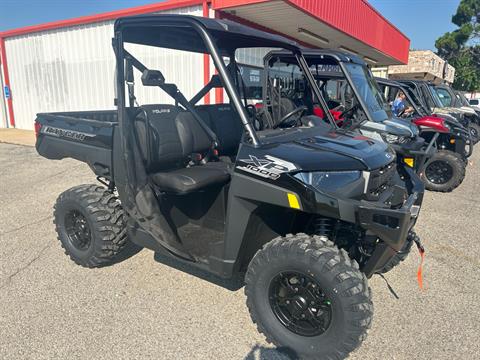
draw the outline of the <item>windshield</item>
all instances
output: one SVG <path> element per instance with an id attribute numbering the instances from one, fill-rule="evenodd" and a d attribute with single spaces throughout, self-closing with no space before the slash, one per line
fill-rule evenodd
<path id="1" fill-rule="evenodd" d="M 409 117 L 413 116 L 418 115 L 421 108 L 416 99 L 412 96 L 412 92 L 406 87 L 401 87 L 397 85 L 392 84 L 379 82 L 379 86 L 382 91 L 384 98 L 391 108 L 393 113 L 397 112 L 396 115 L 398 117 Z M 405 94 L 405 99 L 402 100 L 403 105 L 401 109 L 398 105 L 394 105 L 395 101 L 399 98 L 402 93 Z"/>
<path id="2" fill-rule="evenodd" d="M 265 65 L 264 74 L 262 78 L 263 92 L 263 101 L 261 105 L 262 119 L 265 128 L 289 127 L 302 126 L 308 125 L 312 120 L 311 116 L 319 117 L 318 121 L 327 126 L 331 120 L 328 113 L 328 109 L 317 96 L 316 92 L 318 89 L 313 81 L 303 72 L 303 67 L 294 56 L 286 53 L 278 54 L 273 52 L 264 58 Z"/>
<path id="3" fill-rule="evenodd" d="M 458 92 L 457 95 L 457 97 L 462 105 L 465 106 L 470 106 L 470 105 L 466 97 L 462 93 Z"/>
<path id="4" fill-rule="evenodd" d="M 381 122 L 389 118 L 389 107 L 385 102 L 379 90 L 373 77 L 367 67 L 362 65 L 349 63 L 344 63 L 344 67 L 350 76 L 354 86 L 356 89 L 360 97 L 364 102 L 374 122 Z"/>
<path id="5" fill-rule="evenodd" d="M 407 86 L 402 89 L 404 90 L 408 93 L 409 97 L 413 102 L 416 106 L 418 108 L 421 110 L 425 111 L 428 113 L 429 111 L 428 107 L 424 104 L 418 96 L 416 92 L 411 88 Z"/>
<path id="6" fill-rule="evenodd" d="M 441 99 L 434 86 L 435 85 L 429 85 L 428 87 L 432 96 L 433 99 L 436 107 L 440 107 L 442 108 L 448 106 L 444 101 L 447 101 Z"/>

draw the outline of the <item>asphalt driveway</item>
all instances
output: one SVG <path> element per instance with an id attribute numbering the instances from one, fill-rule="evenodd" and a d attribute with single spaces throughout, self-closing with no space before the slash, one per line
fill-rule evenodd
<path id="1" fill-rule="evenodd" d="M 58 194 L 75 185 L 95 182 L 95 178 L 87 166 L 74 160 L 50 161 L 37 156 L 34 148 L 0 143 L 0 359 L 71 359 L 75 358 L 120 359 L 289 359 L 286 355 L 270 347 L 256 330 L 249 318 L 242 289 L 234 291 L 166 265 L 162 258 L 155 258 L 153 252 L 144 250 L 120 263 L 108 268 L 89 270 L 77 266 L 64 255 L 58 243 L 52 222 L 52 207 Z M 416 282 L 416 271 L 419 259 L 415 252 L 398 268 L 385 276 L 399 296 L 398 300 L 391 295 L 382 279 L 376 276 L 370 281 L 374 296 L 375 312 L 373 326 L 366 341 L 350 358 L 357 359 L 480 359 L 480 308 L 478 304 L 480 297 L 480 155 L 478 148 L 467 171 L 467 176 L 460 188 L 449 194 L 427 193 L 417 229 L 427 248 L 427 259 L 425 270 L 426 291 L 419 291 Z"/>

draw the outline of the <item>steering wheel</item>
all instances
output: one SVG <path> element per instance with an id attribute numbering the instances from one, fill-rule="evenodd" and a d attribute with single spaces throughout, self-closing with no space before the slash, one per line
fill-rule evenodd
<path id="1" fill-rule="evenodd" d="M 254 106 L 256 105 L 249 104 L 245 106 L 245 107 L 250 118 L 253 126 L 256 131 L 262 131 L 264 127 L 263 123 L 259 118 L 259 114 L 261 117 L 262 112 L 257 110 L 258 109 Z"/>
<path id="2" fill-rule="evenodd" d="M 301 106 L 297 108 L 288 113 L 280 119 L 279 123 L 275 126 L 275 128 L 279 127 L 285 123 L 286 123 L 288 119 L 295 115 L 300 116 L 308 109 L 306 106 Z"/>
<path id="3" fill-rule="evenodd" d="M 245 106 L 245 110 L 246 109 L 249 116 L 253 118 L 254 117 L 255 117 L 257 111 L 256 107 L 252 104 L 248 104 Z"/>
<path id="4" fill-rule="evenodd" d="M 354 104 L 353 106 L 348 109 L 343 111 L 339 116 L 339 118 L 345 118 L 345 115 L 350 113 L 354 111 L 358 108 L 358 103 Z"/>
<path id="5" fill-rule="evenodd" d="M 397 115 L 398 118 L 402 117 L 405 113 L 406 111 L 406 107 L 404 107 Z"/>
<path id="6" fill-rule="evenodd" d="M 332 111 L 336 111 L 343 112 L 345 110 L 345 106 L 341 104 L 339 104 L 339 105 L 331 109 Z"/>

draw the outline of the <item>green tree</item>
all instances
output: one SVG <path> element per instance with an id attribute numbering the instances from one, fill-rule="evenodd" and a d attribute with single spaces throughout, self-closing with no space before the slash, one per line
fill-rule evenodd
<path id="1" fill-rule="evenodd" d="M 438 50 L 438 55 L 447 61 L 456 68 L 454 87 L 461 90 L 470 91 L 474 91 L 480 89 L 480 0 L 461 0 L 456 12 L 452 17 L 452 23 L 458 26 L 458 29 L 446 33 L 435 41 L 435 45 Z"/>

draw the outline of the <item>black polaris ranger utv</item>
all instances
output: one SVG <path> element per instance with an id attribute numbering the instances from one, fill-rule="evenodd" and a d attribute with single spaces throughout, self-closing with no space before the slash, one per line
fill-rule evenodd
<path id="1" fill-rule="evenodd" d="M 51 159 L 73 158 L 87 162 L 106 187 L 91 185 L 77 186 L 61 194 L 55 206 L 55 221 L 59 239 L 67 254 L 78 264 L 89 268 L 112 263 L 130 241 L 225 278 L 245 273 L 245 292 L 252 319 L 272 343 L 292 349 L 298 356 L 328 359 L 344 357 L 362 342 L 371 323 L 373 308 L 367 278 L 383 268 L 407 243 L 417 238 L 412 231 L 423 197 L 423 186 L 413 171 L 397 171 L 395 153 L 385 144 L 363 137 L 336 132 L 331 126 L 279 128 L 256 131 L 254 106 L 242 101 L 238 91 L 243 87 L 235 57 L 246 48 L 284 48 L 293 53 L 301 69 L 309 75 L 305 60 L 295 42 L 228 21 L 173 15 L 153 15 L 118 19 L 115 24 L 114 47 L 117 65 L 117 111 L 38 114 L 36 122 L 38 136 L 36 147 L 40 154 Z M 135 50 L 142 46 L 173 49 L 210 55 L 219 73 L 190 100 L 157 69 L 148 69 L 135 55 Z M 225 89 L 231 103 L 212 105 L 196 105 L 213 87 Z M 138 104 L 144 87 L 153 87 L 157 98 L 169 95 L 171 104 Z M 321 102 L 319 92 L 313 94 Z"/>

